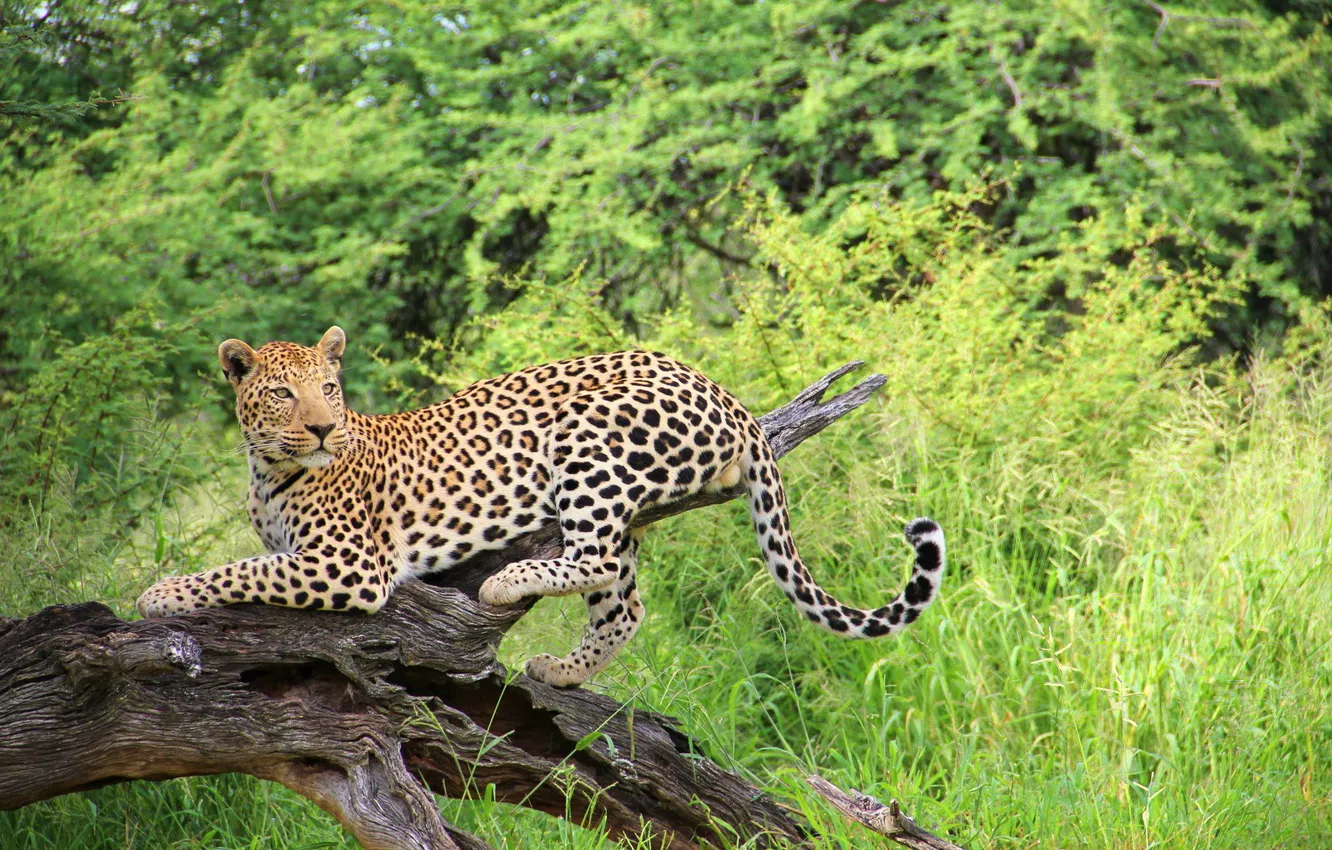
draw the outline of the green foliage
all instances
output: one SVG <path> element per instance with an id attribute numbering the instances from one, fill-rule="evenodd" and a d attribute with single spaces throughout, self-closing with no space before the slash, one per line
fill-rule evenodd
<path id="1" fill-rule="evenodd" d="M 129 98 L 121 97 L 106 99 L 95 93 L 87 99 L 48 103 L 33 101 L 0 100 L 0 118 L 12 124 L 24 121 L 39 121 L 72 124 L 97 107 L 119 105 Z M 0 62 L 13 62 L 27 50 L 49 45 L 50 39 L 46 32 L 26 27 L 0 27 Z"/>
<path id="2" fill-rule="evenodd" d="M 76 344 L 48 332 L 31 378 L 21 390 L 0 392 L 0 611 L 25 611 L 38 601 L 75 600 L 88 595 L 118 594 L 114 577 L 104 573 L 137 542 L 153 550 L 160 568 L 181 561 L 192 565 L 192 557 L 164 532 L 164 512 L 175 491 L 185 491 L 209 477 L 212 453 L 196 442 L 215 440 L 214 429 L 200 429 L 201 419 L 181 409 L 199 398 L 184 394 L 171 398 L 164 394 L 166 365 L 182 347 L 202 344 L 193 322 L 166 324 L 142 309 L 126 315 L 106 333 Z"/>
<path id="3" fill-rule="evenodd" d="M 724 272 L 762 262 L 732 223 L 741 208 L 720 191 L 740 176 L 777 195 L 807 229 L 820 230 L 857 195 L 875 191 L 916 204 L 987 169 L 1008 187 L 977 213 L 1006 231 L 1015 256 L 1051 258 L 1068 249 L 1098 251 L 1089 234 L 1132 232 L 1135 218 L 1174 225 L 1159 247 L 1175 267 L 1235 269 L 1246 277 L 1243 299 L 1205 331 L 1231 347 L 1284 326 L 1327 288 L 1330 65 L 1326 30 L 1306 19 L 1237 0 L 1205 17 L 1172 11 L 1166 22 L 1149 4 L 968 4 L 936 10 L 914 4 L 698 2 L 684 12 L 668 4 L 493 4 L 443 8 L 429 4 L 263 3 L 214 10 L 148 0 L 109 8 L 99 3 L 11 4 L 4 21 L 43 35 L 49 46 L 20 53 L 0 77 L 0 97 L 55 104 L 118 88 L 141 99 L 58 126 L 27 121 L 8 128 L 0 162 L 4 324 L 0 357 L 21 357 L 31 341 L 29 315 L 54 315 L 70 340 L 102 327 L 146 286 L 174 313 L 220 303 L 207 328 L 220 338 L 243 326 L 257 338 L 308 335 L 338 319 L 362 342 L 399 356 L 408 335 L 447 339 L 475 313 L 504 305 L 515 293 L 493 281 L 525 271 L 559 281 L 581 267 L 601 281 L 609 311 L 631 326 L 675 305 L 724 321 L 712 297 Z"/>
<path id="4" fill-rule="evenodd" d="M 884 599 L 903 574 L 902 522 L 928 512 L 948 530 L 953 567 L 940 602 L 902 641 L 839 643 L 801 623 L 763 573 L 742 511 L 722 508 L 671 521 L 647 539 L 643 585 L 651 618 L 603 687 L 681 716 L 712 752 L 800 805 L 837 847 L 864 847 L 864 836 L 833 822 L 798 780 L 809 769 L 884 797 L 895 796 L 969 846 L 1235 848 L 1331 845 L 1332 584 L 1327 577 L 1332 321 L 1327 315 L 1332 79 L 1324 2 L 1229 2 L 1204 8 L 1069 1 L 1053 4 L 792 3 L 387 5 L 253 2 L 218 8 L 154 0 L 120 5 L 11 3 L 0 10 L 0 102 L 52 106 L 47 119 L 0 121 L 0 614 L 97 597 L 125 610 L 150 575 L 184 572 L 255 552 L 240 504 L 244 464 L 214 449 L 236 439 L 213 356 L 220 338 L 315 340 L 330 323 L 348 328 L 351 401 L 362 411 L 427 401 L 476 379 L 548 359 L 643 344 L 685 358 L 761 411 L 853 357 L 888 375 L 882 398 L 782 462 L 802 549 L 826 585 L 862 605 Z M 0 847 L 341 847 L 347 840 L 314 808 L 257 782 L 227 778 L 107 789 L 0 816 Z M 449 806 L 448 816 L 508 846 L 605 847 L 601 836 L 476 800 Z M 576 601 L 543 603 L 503 648 L 510 661 L 567 645 L 585 617 Z M 133 92 L 134 101 L 80 112 L 97 91 Z"/>

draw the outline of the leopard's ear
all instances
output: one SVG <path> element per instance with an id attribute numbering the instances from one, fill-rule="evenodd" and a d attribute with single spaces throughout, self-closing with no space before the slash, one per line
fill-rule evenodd
<path id="1" fill-rule="evenodd" d="M 346 337 L 344 332 L 340 327 L 334 326 L 327 330 L 316 347 L 333 366 L 339 367 L 346 345 Z"/>
<path id="2" fill-rule="evenodd" d="M 219 361 L 224 374 L 233 385 L 237 385 L 248 375 L 253 371 L 258 359 L 258 354 L 246 343 L 237 339 L 229 339 L 219 346 Z"/>

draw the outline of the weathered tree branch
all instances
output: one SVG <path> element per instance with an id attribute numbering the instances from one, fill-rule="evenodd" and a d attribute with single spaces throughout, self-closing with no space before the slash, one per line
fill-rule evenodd
<path id="1" fill-rule="evenodd" d="M 496 799 L 605 828 L 616 837 L 652 836 L 655 846 L 680 850 L 737 838 L 765 847 L 807 841 L 807 828 L 757 789 L 698 754 L 696 745 L 668 718 L 587 690 L 557 690 L 502 669 L 494 648 L 525 611 L 492 609 L 475 602 L 476 587 L 508 562 L 559 555 L 557 529 L 546 528 L 437 577 L 443 587 L 408 581 L 375 616 L 336 614 L 250 605 L 204 610 L 173 618 L 124 622 L 99 603 L 51 607 L 22 620 L 0 622 L 0 810 L 127 780 L 241 772 L 278 782 L 311 799 L 334 816 L 369 850 L 478 850 L 488 845 L 442 820 L 431 793 L 457 798 L 480 797 L 490 786 Z M 778 457 L 868 399 L 886 380 L 879 374 L 824 402 L 830 384 L 861 364 L 837 369 L 761 420 Z M 642 523 L 740 495 L 739 487 L 644 514 Z"/>
<path id="2" fill-rule="evenodd" d="M 854 791 L 850 793 L 843 792 L 819 776 L 809 776 L 806 780 L 811 787 L 848 819 L 858 822 L 875 832 L 914 850 L 962 850 L 964 849 L 919 827 L 911 817 L 901 811 L 897 800 L 893 800 L 886 806 L 874 797 Z"/>

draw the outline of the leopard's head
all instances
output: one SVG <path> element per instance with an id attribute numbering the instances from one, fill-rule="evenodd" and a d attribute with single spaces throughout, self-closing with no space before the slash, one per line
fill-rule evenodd
<path id="1" fill-rule="evenodd" d="M 346 448 L 350 439 L 346 426 L 346 411 L 339 379 L 340 365 L 346 342 L 344 331 L 332 326 L 314 348 L 286 342 L 267 343 L 256 351 L 240 340 L 230 339 L 219 346 L 219 360 L 224 373 L 236 392 L 236 411 L 241 430 L 252 452 L 272 463 L 292 463 L 311 468 L 323 467 L 333 462 Z"/>

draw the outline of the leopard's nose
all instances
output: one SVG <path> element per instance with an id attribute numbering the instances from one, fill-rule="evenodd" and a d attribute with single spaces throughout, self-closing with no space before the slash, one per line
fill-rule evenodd
<path id="1" fill-rule="evenodd" d="M 334 428 L 334 424 L 316 425 L 305 424 L 306 430 L 315 435 L 319 440 L 322 445 L 324 439 Z"/>

